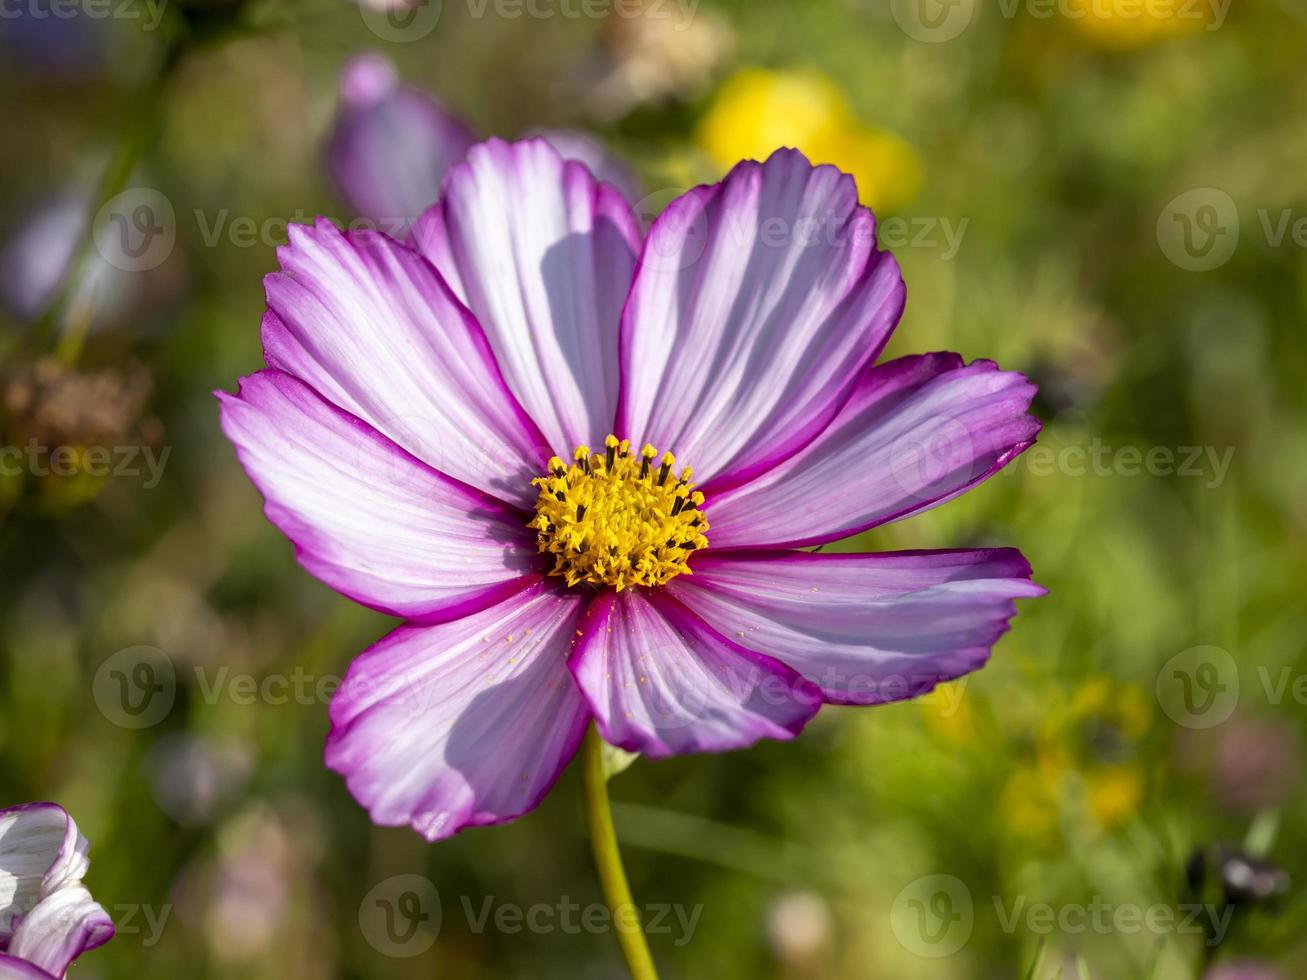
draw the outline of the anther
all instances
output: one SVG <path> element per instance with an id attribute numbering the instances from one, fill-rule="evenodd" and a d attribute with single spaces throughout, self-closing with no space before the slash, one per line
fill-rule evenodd
<path id="1" fill-rule="evenodd" d="M 664 485 L 666 479 L 675 463 L 675 458 L 672 453 L 666 452 L 663 456 L 657 482 L 659 486 Z"/>

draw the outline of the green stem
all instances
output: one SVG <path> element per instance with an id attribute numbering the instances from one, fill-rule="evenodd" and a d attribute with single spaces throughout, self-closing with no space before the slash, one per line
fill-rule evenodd
<path id="1" fill-rule="evenodd" d="M 635 980 L 657 980 L 657 974 L 640 921 L 639 912 L 633 901 L 621 858 L 609 803 L 603 753 L 603 743 L 596 727 L 592 724 L 585 737 L 582 753 L 584 809 L 595 861 L 602 888 L 630 975 Z"/>

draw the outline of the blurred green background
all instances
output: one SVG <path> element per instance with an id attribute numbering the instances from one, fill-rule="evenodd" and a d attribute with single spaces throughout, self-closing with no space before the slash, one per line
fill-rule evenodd
<path id="1" fill-rule="evenodd" d="M 683 188 L 719 177 L 733 160 L 788 143 L 853 172 L 908 280 L 908 309 L 889 353 L 950 349 L 1031 374 L 1040 384 L 1040 446 L 979 489 L 927 515 L 847 542 L 849 550 L 1019 545 L 1051 595 L 1023 606 L 987 669 L 915 703 L 824 711 L 799 740 L 731 755 L 636 764 L 610 784 L 636 900 L 671 908 L 651 942 L 667 978 L 1297 977 L 1307 975 L 1307 805 L 1301 773 L 1307 690 L 1307 73 L 1307 6 L 1299 0 L 1000 0 L 756 0 L 660 2 L 453 0 L 397 12 L 335 0 L 86 3 L 62 17 L 44 0 L 11 0 L 0 22 L 1 443 L 74 447 L 63 474 L 7 465 L 0 488 L 0 805 L 47 798 L 66 804 L 93 845 L 89 887 L 118 923 L 119 937 L 73 967 L 81 978 L 610 978 L 624 975 L 612 933 L 561 926 L 560 905 L 598 903 L 573 770 L 528 818 L 430 847 L 408 829 L 376 829 L 321 760 L 329 682 L 391 623 L 332 593 L 300 570 L 219 432 L 213 391 L 260 367 L 261 284 L 288 221 L 354 217 L 330 184 L 324 156 L 346 60 L 372 49 L 483 135 L 565 127 L 596 134 L 633 169 L 649 217 Z M 86 222 L 120 190 L 167 206 L 150 211 L 168 244 L 125 270 L 98 263 Z M 412 874 L 434 884 L 441 909 L 401 942 L 380 928 L 374 910 Z M 113 694 L 142 668 L 164 694 L 134 715 Z M 538 905 L 555 910 L 543 929 L 494 914 Z M 90 446 L 111 447 L 117 475 L 92 476 Z"/>

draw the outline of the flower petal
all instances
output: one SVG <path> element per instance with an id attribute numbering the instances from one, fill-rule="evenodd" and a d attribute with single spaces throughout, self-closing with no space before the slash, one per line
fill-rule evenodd
<path id="1" fill-rule="evenodd" d="M 711 522 L 710 545 L 716 548 L 759 547 L 798 547 L 836 540 L 938 505 L 983 481 L 1034 442 L 1041 423 L 1026 412 L 1036 389 L 1022 374 L 998 371 L 993 361 L 977 361 L 965 366 L 958 355 L 939 353 L 907 357 L 880 365 L 869 372 L 834 421 L 811 445 L 768 473 L 723 495 L 709 497 L 704 509 Z"/>
<path id="2" fill-rule="evenodd" d="M 625 162 L 611 152 L 603 142 L 591 134 L 581 130 L 558 129 L 554 130 L 542 130 L 532 134 L 540 136 L 549 142 L 564 160 L 574 160 L 584 164 L 597 179 L 613 186 L 627 201 L 634 202 L 641 196 L 639 182 Z"/>
<path id="3" fill-rule="evenodd" d="M 8 948 L 9 954 L 45 970 L 53 977 L 62 977 L 69 964 L 84 952 L 99 947 L 113 937 L 116 928 L 108 914 L 92 897 L 88 890 L 78 882 L 57 889 L 39 902 L 18 924 Z"/>
<path id="4" fill-rule="evenodd" d="M 290 244 L 278 251 L 283 271 L 265 277 L 269 314 L 264 318 L 263 333 L 266 364 L 299 377 L 335 404 L 358 417 L 440 471 L 510 501 L 529 506 L 536 496 L 528 481 L 538 475 L 549 455 L 542 437 L 507 390 L 480 327 L 425 259 L 404 245 L 372 231 L 344 234 L 323 219 L 314 227 L 290 226 Z"/>
<path id="5" fill-rule="evenodd" d="M 633 273 L 640 235 L 628 205 L 615 189 L 596 180 L 582 163 L 564 161 L 545 140 L 537 138 L 511 144 L 495 139 L 477 146 L 447 176 L 440 204 L 429 211 L 414 229 L 412 242 L 429 258 L 483 326 L 509 385 L 558 454 L 567 456 L 578 443 L 597 444 L 611 431 L 618 389 L 617 326 Z"/>
<path id="6" fill-rule="evenodd" d="M 706 492 L 737 484 L 792 455 L 823 431 L 886 342 L 902 311 L 905 291 L 896 260 L 876 248 L 874 215 L 858 205 L 854 181 L 831 166 L 814 167 L 796 150 L 779 150 L 763 164 L 744 160 L 720 184 L 696 188 L 671 203 L 650 228 L 622 323 L 622 393 L 616 434 L 671 451 L 693 467 Z"/>
<path id="7" fill-rule="evenodd" d="M 603 592 L 592 602 L 571 659 L 571 669 L 593 710 L 604 739 L 611 744 L 656 758 L 692 752 L 715 752 L 747 747 L 762 738 L 791 739 L 817 711 L 820 698 L 808 683 L 784 665 L 743 648 L 716 633 L 694 614 L 661 593 L 630 589 L 619 593 Z"/>
<path id="8" fill-rule="evenodd" d="M 330 706 L 332 728 L 326 747 L 326 765 L 344 776 L 353 794 L 379 825 L 410 825 L 430 840 L 448 837 L 466 827 L 506 822 L 538 805 L 576 750 L 590 715 L 568 672 L 565 659 L 585 605 L 582 597 L 538 582 L 495 607 L 436 627 L 401 627 L 355 659 Z"/>
<path id="9" fill-rule="evenodd" d="M 328 171 L 348 204 L 358 214 L 376 220 L 383 231 L 405 235 L 413 222 L 438 199 L 441 180 L 449 167 L 461 159 L 476 140 L 466 125 L 427 94 L 400 82 L 394 64 L 378 53 L 366 53 L 351 60 L 341 72 L 339 109 L 327 150 Z"/>
<path id="10" fill-rule="evenodd" d="M 981 667 L 1016 611 L 1014 598 L 1039 596 L 1046 590 L 1030 581 L 1030 566 L 1014 548 L 845 555 L 796 552 L 707 552 L 693 557 L 693 575 L 676 577 L 667 587 L 671 594 L 705 620 L 753 650 L 781 661 L 820 687 L 826 700 L 833 703 L 872 704 L 914 697 L 943 682 Z"/>
<path id="11" fill-rule="evenodd" d="M 251 479 L 266 498 L 265 514 L 296 546 L 297 556 L 308 572 L 349 597 L 392 615 L 442 620 L 487 607 L 524 586 L 536 552 L 533 534 L 525 527 L 526 516 L 490 496 L 435 471 L 356 418 L 325 400 L 302 381 L 280 371 L 267 370 L 243 379 L 238 395 L 217 392 L 222 405 L 222 427 Z"/>
<path id="12" fill-rule="evenodd" d="M 80 881 L 89 866 L 89 845 L 68 813 L 59 805 L 52 803 L 30 803 L 0 810 L 0 948 L 12 937 L 14 920 L 24 915 L 43 898 L 59 888 Z"/>

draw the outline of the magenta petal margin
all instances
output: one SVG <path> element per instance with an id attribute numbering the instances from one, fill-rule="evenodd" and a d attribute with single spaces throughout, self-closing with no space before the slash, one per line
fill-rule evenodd
<path id="1" fill-rule="evenodd" d="M 223 427 L 276 523 L 312 575 L 355 600 L 408 621 L 356 658 L 332 704 L 327 759 L 378 824 L 411 826 L 431 840 L 522 815 L 547 794 L 593 720 L 608 742 L 652 757 L 722 751 L 796 735 L 823 703 L 868 705 L 912 697 L 982 666 L 1015 613 L 1015 600 L 1042 594 L 1024 557 L 1010 549 L 842 555 L 787 550 L 846 537 L 940 504 L 985 480 L 1035 441 L 1040 423 L 1028 412 L 1035 388 L 1023 376 L 943 352 L 875 364 L 903 310 L 905 291 L 896 261 L 875 244 L 875 218 L 858 204 L 853 179 L 790 150 L 738 165 L 720 184 L 692 189 L 667 207 L 643 242 L 629 201 L 542 139 L 474 145 L 404 244 L 379 234 L 343 235 L 327 224 L 295 229 L 269 282 L 263 333 L 267 369 L 244 379 L 238 395 L 221 394 Z M 708 548 L 690 556 L 689 571 L 657 589 L 570 587 L 548 574 L 528 523 L 545 460 L 584 444 L 599 448 L 608 433 L 675 452 L 707 494 Z"/>

